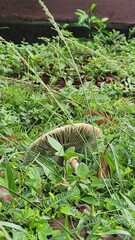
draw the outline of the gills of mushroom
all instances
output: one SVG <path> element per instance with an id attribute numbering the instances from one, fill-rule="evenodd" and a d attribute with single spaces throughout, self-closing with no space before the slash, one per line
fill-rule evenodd
<path id="1" fill-rule="evenodd" d="M 30 161 L 29 160 L 33 157 L 31 156 L 47 157 L 49 156 L 56 161 L 59 165 L 63 165 L 63 158 L 59 156 L 56 156 L 56 150 L 49 144 L 48 139 L 48 135 L 56 140 L 63 146 L 64 150 L 68 149 L 70 147 L 74 147 L 76 152 L 81 153 L 85 151 L 85 147 L 86 147 L 88 151 L 95 146 L 96 146 L 96 140 L 97 138 L 101 138 L 102 135 L 99 129 L 99 128 L 96 127 L 92 125 L 83 123 L 76 123 L 78 124 L 70 125 L 66 125 L 62 127 L 57 128 L 43 135 L 36 140 L 31 144 L 29 148 L 29 152 L 26 157 L 26 160 Z M 70 159 L 70 163 L 73 167 L 76 160 L 75 168 L 79 167 L 78 166 L 77 159 Z"/>

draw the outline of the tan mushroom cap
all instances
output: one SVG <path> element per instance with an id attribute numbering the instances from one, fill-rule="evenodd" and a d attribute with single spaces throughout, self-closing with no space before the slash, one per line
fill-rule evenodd
<path id="1" fill-rule="evenodd" d="M 61 162 L 59 157 L 55 157 L 56 150 L 49 144 L 47 137 L 49 136 L 53 138 L 59 142 L 64 148 L 64 150 L 68 149 L 70 147 L 75 147 L 75 151 L 80 153 L 87 144 L 87 148 L 95 147 L 96 143 L 96 138 L 101 138 L 102 135 L 99 129 L 99 128 L 96 127 L 92 125 L 83 123 L 76 123 L 78 124 L 70 125 L 66 125 L 62 127 L 57 128 L 43 135 L 36 140 L 30 145 L 29 149 L 33 156 L 34 152 L 36 155 L 38 154 L 42 156 L 51 156 L 55 161 L 56 159 L 57 163 L 61 165 Z M 26 159 L 29 160 L 29 156 L 27 156 Z"/>

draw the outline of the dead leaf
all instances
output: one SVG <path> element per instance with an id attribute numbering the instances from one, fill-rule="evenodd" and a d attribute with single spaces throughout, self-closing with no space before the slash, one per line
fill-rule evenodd
<path id="1" fill-rule="evenodd" d="M 102 178 L 103 179 L 111 177 L 110 176 L 110 168 L 107 162 L 102 158 L 101 157 L 100 162 L 101 166 L 98 167 L 97 172 L 97 177 Z"/>
<path id="2" fill-rule="evenodd" d="M 2 187 L 0 187 L 0 200 L 11 202 L 13 199 L 8 190 Z"/>
<path id="3" fill-rule="evenodd" d="M 41 78 L 42 80 L 45 84 L 49 84 L 50 79 L 50 75 L 48 73 L 44 73 Z"/>
<path id="4" fill-rule="evenodd" d="M 96 79 L 96 84 L 99 88 L 102 82 L 103 83 L 108 84 L 112 82 L 113 82 L 113 83 L 117 81 L 118 81 L 117 75 L 116 77 L 113 73 L 109 72 L 108 72 L 107 71 L 106 76 L 98 76 Z"/>
<path id="5" fill-rule="evenodd" d="M 55 90 L 60 89 L 66 86 L 66 82 L 64 78 L 62 77 L 58 78 L 58 79 L 54 85 L 54 87 L 53 87 Z"/>
<path id="6" fill-rule="evenodd" d="M 77 78 L 79 77 L 75 78 L 74 77 L 73 84 L 73 85 L 78 86 L 82 84 L 83 82 L 83 85 L 86 80 L 86 78 L 87 76 L 83 74 L 81 76 L 81 79 Z"/>
<path id="7" fill-rule="evenodd" d="M 112 124 L 117 125 L 117 123 L 113 120 L 111 118 L 109 114 L 109 113 L 104 112 L 99 110 L 85 110 L 84 113 L 86 115 L 90 115 L 100 117 L 100 119 L 94 120 L 98 125 L 100 125 L 108 123 L 114 123 Z"/>
<path id="8" fill-rule="evenodd" d="M 17 138 L 19 137 L 15 135 L 8 135 L 4 136 L 4 138 L 2 140 L 3 143 L 7 142 L 9 140 L 13 140 L 11 141 L 16 140 L 23 140 L 21 138 Z"/>
<path id="9" fill-rule="evenodd" d="M 51 63 L 49 65 L 49 70 L 52 71 L 52 68 L 53 70 L 54 65 L 55 64 Z"/>
<path id="10" fill-rule="evenodd" d="M 49 222 L 50 226 L 54 229 L 52 230 L 63 230 L 63 228 L 57 223 L 53 220 L 50 220 Z M 78 225 L 77 221 L 76 221 L 69 219 L 68 224 L 69 230 L 72 230 L 77 227 L 77 223 Z M 84 227 L 85 228 L 81 230 L 80 235 L 84 240 L 86 237 L 87 231 L 88 229 Z M 65 224 L 65 219 L 63 218 L 57 218 L 56 220 L 64 226 Z M 77 237 L 75 234 L 74 235 Z"/>

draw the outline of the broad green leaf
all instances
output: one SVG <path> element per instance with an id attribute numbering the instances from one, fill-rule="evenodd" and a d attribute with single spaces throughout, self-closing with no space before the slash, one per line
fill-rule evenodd
<path id="1" fill-rule="evenodd" d="M 67 204 L 65 205 L 67 206 L 62 207 L 60 210 L 60 212 L 66 215 L 73 216 L 75 216 L 75 211 L 72 206 L 71 206 Z"/>
<path id="2" fill-rule="evenodd" d="M 68 147 L 70 148 L 66 149 L 65 153 L 71 152 L 75 152 L 75 147 Z"/>
<path id="3" fill-rule="evenodd" d="M 80 9 L 76 9 L 78 10 L 74 13 L 79 16 L 80 16 L 86 13 L 86 12 Z"/>
<path id="4" fill-rule="evenodd" d="M 96 5 L 97 4 L 93 3 L 90 8 L 90 11 L 93 12 L 96 7 Z"/>
<path id="5" fill-rule="evenodd" d="M 41 240 L 46 240 L 49 238 L 47 236 L 52 234 L 53 232 L 53 230 L 47 222 L 41 225 L 37 228 L 38 235 L 38 239 Z"/>
<path id="6" fill-rule="evenodd" d="M 80 189 L 76 186 L 75 186 L 70 190 L 73 191 L 73 195 L 72 199 L 76 201 L 77 203 L 79 201 L 81 197 L 80 194 Z"/>
<path id="7" fill-rule="evenodd" d="M 92 16 L 91 19 L 92 24 L 93 23 L 97 23 L 99 20 L 97 16 Z"/>
<path id="8" fill-rule="evenodd" d="M 102 22 L 106 22 L 108 19 L 109 18 L 105 17 L 101 19 Z"/>
<path id="9" fill-rule="evenodd" d="M 83 157 L 83 155 L 78 153 L 73 152 L 69 152 L 65 154 L 64 155 L 64 159 L 68 160 L 69 159 L 72 157 Z"/>
<path id="10" fill-rule="evenodd" d="M 40 231 L 38 234 L 38 239 L 41 240 L 47 240 L 48 239 L 46 233 L 44 231 Z"/>
<path id="11" fill-rule="evenodd" d="M 87 178 L 89 173 L 89 169 L 87 165 L 85 163 L 81 162 L 78 167 L 76 172 L 77 176 L 78 176 L 82 179 L 86 179 Z"/>
<path id="12" fill-rule="evenodd" d="M 27 177 L 25 181 L 26 185 L 27 185 L 36 192 L 40 194 L 41 190 L 41 180 L 39 172 L 37 168 L 38 167 L 32 166 L 34 167 L 29 167 L 28 174 L 27 172 L 28 179 Z"/>
<path id="13" fill-rule="evenodd" d="M 85 21 L 89 18 L 88 14 L 84 14 L 80 16 L 79 19 L 78 24 L 82 24 L 87 22 Z"/>
<path id="14" fill-rule="evenodd" d="M 64 154 L 64 149 L 62 145 L 55 139 L 49 136 L 47 136 L 47 139 L 49 143 L 52 147 L 54 149 L 57 151 L 57 155 L 59 156 L 63 156 Z"/>
<path id="15" fill-rule="evenodd" d="M 91 176 L 92 183 L 91 184 L 92 187 L 96 187 L 96 189 L 100 189 L 105 187 L 105 181 L 103 179 L 99 178 L 98 178 L 95 176 Z"/>
<path id="16" fill-rule="evenodd" d="M 99 206 L 100 204 L 100 202 L 96 199 L 90 196 L 88 196 L 81 199 L 81 200 L 86 203 L 92 205 Z"/>

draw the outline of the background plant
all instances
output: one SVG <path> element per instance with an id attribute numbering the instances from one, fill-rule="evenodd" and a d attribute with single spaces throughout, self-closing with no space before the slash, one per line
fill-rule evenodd
<path id="1" fill-rule="evenodd" d="M 90 36 L 94 35 L 95 31 L 95 30 L 101 32 L 106 28 L 106 24 L 105 23 L 108 19 L 109 18 L 105 17 L 101 19 L 98 18 L 94 13 L 95 7 L 96 9 L 96 5 L 94 2 L 90 7 L 89 11 L 84 11 L 80 9 L 77 9 L 77 11 L 75 13 L 78 17 L 77 25 L 82 27 L 86 28 L 88 32 L 88 36 Z"/>

